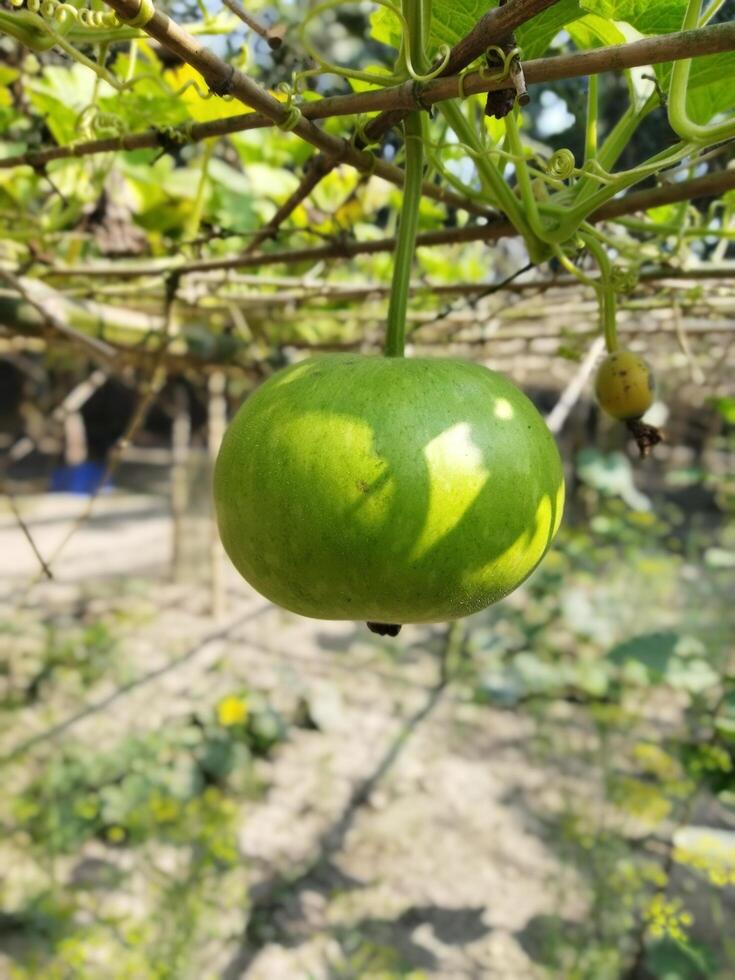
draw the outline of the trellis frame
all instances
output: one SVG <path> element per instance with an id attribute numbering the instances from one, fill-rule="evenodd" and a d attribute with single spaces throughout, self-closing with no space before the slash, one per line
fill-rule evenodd
<path id="1" fill-rule="evenodd" d="M 357 255 L 393 251 L 395 240 L 389 237 L 376 242 L 336 241 L 317 247 L 258 252 L 261 243 L 279 236 L 281 226 L 337 164 L 348 164 L 365 177 L 377 176 L 401 187 L 404 172 L 365 150 L 359 137 L 350 141 L 327 134 L 315 124 L 318 119 L 379 112 L 364 129 L 365 141 L 378 140 L 410 110 L 425 109 L 444 100 L 508 87 L 508 82 L 487 80 L 479 73 L 462 71 L 492 45 L 559 0 L 510 0 L 487 13 L 453 49 L 442 76 L 421 86 L 408 83 L 388 89 L 322 99 L 302 105 L 300 117 L 294 121 L 289 108 L 245 75 L 213 54 L 166 15 L 151 7 L 152 14 L 143 27 L 145 33 L 200 73 L 214 95 L 235 95 L 251 112 L 189 127 L 183 135 L 186 142 L 196 142 L 249 129 L 287 125 L 294 135 L 320 151 L 309 162 L 299 187 L 252 239 L 244 254 L 223 259 L 179 260 L 142 265 L 93 263 L 75 266 L 40 264 L 45 279 L 101 281 L 108 278 L 139 280 L 152 276 L 163 282 L 166 304 L 165 329 L 155 350 L 122 351 L 71 329 L 61 331 L 52 304 L 32 301 L 31 305 L 53 331 L 115 368 L 137 356 L 148 374 L 139 387 L 138 406 L 124 435 L 114 449 L 102 486 L 134 435 L 166 369 L 186 368 L 187 359 L 169 350 L 170 316 L 178 286 L 183 276 L 298 262 L 348 258 Z M 524 62 L 526 82 L 534 84 L 735 50 L 735 23 L 727 23 L 597 50 Z M 591 217 L 593 221 L 612 219 L 657 205 L 714 196 L 735 188 L 735 171 L 727 170 L 695 179 L 628 193 L 610 202 Z M 514 227 L 487 207 L 444 188 L 424 184 L 424 193 L 450 206 L 462 208 L 486 223 L 422 234 L 417 242 L 421 247 L 482 241 L 487 242 L 518 233 Z M 28 152 L 0 161 L 0 168 L 29 166 L 42 173 L 53 161 L 118 151 L 169 145 L 170 134 L 151 131 Z M 134 22 L 141 12 L 142 0 L 106 0 L 123 21 Z M 6 269 L 4 280 L 23 296 L 23 284 Z M 672 278 L 672 270 L 664 268 L 647 272 L 648 279 Z M 512 277 L 492 289 L 527 289 L 526 283 L 511 283 Z M 77 528 L 92 509 L 93 496 L 83 517 L 73 525 Z M 57 554 L 42 566 L 45 575 Z M 550 286 L 537 282 L 532 285 L 542 291 Z"/>

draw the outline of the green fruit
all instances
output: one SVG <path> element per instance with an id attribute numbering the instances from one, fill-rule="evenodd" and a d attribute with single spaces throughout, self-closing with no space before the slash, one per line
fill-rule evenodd
<path id="1" fill-rule="evenodd" d="M 644 360 L 632 351 L 621 349 L 609 354 L 601 363 L 596 376 L 595 389 L 597 400 L 605 412 L 616 419 L 624 421 L 640 419 L 652 404 L 654 395 L 654 382 L 652 373 Z"/>
<path id="2" fill-rule="evenodd" d="M 244 578 L 268 599 L 295 612 L 315 618 L 365 620 L 389 624 L 444 621 L 472 614 L 510 593 L 530 574 L 550 545 L 561 521 L 564 493 L 563 473 L 556 444 L 532 403 L 505 378 L 476 364 L 446 359 L 411 359 L 334 354 L 317 356 L 278 372 L 245 401 L 226 433 L 215 468 L 214 493 L 220 534 L 228 555 Z"/>

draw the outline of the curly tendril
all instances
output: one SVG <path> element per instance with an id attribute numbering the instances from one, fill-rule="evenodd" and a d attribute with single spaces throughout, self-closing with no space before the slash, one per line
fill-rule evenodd
<path id="1" fill-rule="evenodd" d="M 344 4 L 347 0 L 323 0 L 308 13 L 301 24 L 299 32 L 300 41 L 311 58 L 319 67 L 320 71 L 351 79 L 362 81 L 378 86 L 388 86 L 400 84 L 410 79 L 416 82 L 423 83 L 433 80 L 443 72 L 449 62 L 451 51 L 450 45 L 444 44 L 440 46 L 434 59 L 426 59 L 436 64 L 428 73 L 420 73 L 413 64 L 409 45 L 410 29 L 409 24 L 400 8 L 389 0 L 371 0 L 377 5 L 385 8 L 394 16 L 399 26 L 402 40 L 401 53 L 405 66 L 405 71 L 396 71 L 384 74 L 356 69 L 351 69 L 328 61 L 320 55 L 307 36 L 308 25 L 317 17 Z"/>
<path id="2" fill-rule="evenodd" d="M 139 0 L 139 7 L 136 13 L 130 18 L 120 18 L 127 26 L 137 28 L 142 28 L 152 19 L 155 14 L 155 8 L 152 0 Z"/>
<path id="3" fill-rule="evenodd" d="M 558 180 L 566 180 L 574 175 L 576 163 L 574 155 L 568 148 L 562 148 L 554 153 L 549 159 L 546 164 L 547 174 L 552 178 Z"/>
<path id="4" fill-rule="evenodd" d="M 45 51 L 56 45 L 77 62 L 88 68 L 112 87 L 119 90 L 120 84 L 117 78 L 102 65 L 94 62 L 75 47 L 65 36 L 73 31 L 74 39 L 95 42 L 95 34 L 109 34 L 109 30 L 119 28 L 122 24 L 115 13 L 96 11 L 85 8 L 78 9 L 68 3 L 55 0 L 9 0 L 15 9 L 13 14 L 6 14 L 0 11 L 0 29 L 14 37 L 23 45 L 34 51 Z"/>
<path id="5" fill-rule="evenodd" d="M 522 57 L 522 48 L 515 46 L 507 51 L 497 46 L 493 45 L 488 47 L 485 52 L 485 57 L 489 60 L 492 55 L 500 59 L 501 63 L 496 70 L 491 70 L 488 64 L 482 65 L 478 72 L 479 76 L 486 81 L 498 81 L 502 80 L 508 76 L 510 72 L 511 66 L 514 60 Z"/>
<path id="6" fill-rule="evenodd" d="M 366 132 L 366 127 L 369 121 L 368 117 L 364 116 L 358 116 L 355 127 L 350 139 L 351 143 L 367 152 L 380 147 L 380 141 L 369 137 Z"/>
<path id="7" fill-rule="evenodd" d="M 474 160 L 497 158 L 516 167 L 524 163 L 529 174 L 533 176 L 534 195 L 537 201 L 549 201 L 548 187 L 555 189 L 560 186 L 558 177 L 530 165 L 525 157 L 504 150 L 494 145 L 478 151 L 464 142 L 440 143 L 425 140 L 425 148 L 433 165 L 457 190 L 471 197 L 479 197 L 478 193 L 447 171 L 436 155 L 446 151 L 459 151 Z"/>
<path id="8" fill-rule="evenodd" d="M 194 90 L 197 96 L 203 100 L 209 100 L 215 97 L 215 93 L 202 87 L 196 79 L 189 79 L 179 88 L 172 91 L 170 87 L 163 78 L 153 73 L 145 73 L 117 86 L 120 92 L 130 91 L 139 84 L 145 81 L 151 82 L 160 88 L 162 92 L 173 97 L 179 97 L 190 89 Z M 222 101 L 234 101 L 234 96 L 228 95 L 216 96 Z"/>
<path id="9" fill-rule="evenodd" d="M 284 108 L 288 111 L 283 121 L 276 126 L 283 132 L 291 132 L 299 123 L 303 117 L 302 112 L 299 106 L 295 101 L 298 97 L 298 81 L 294 75 L 292 84 L 285 82 L 280 82 L 276 87 L 275 91 L 285 95 L 285 103 Z"/>
<path id="10" fill-rule="evenodd" d="M 78 116 L 76 128 L 81 134 L 101 136 L 120 136 L 124 135 L 126 128 L 122 119 L 114 113 L 101 111 L 95 104 L 86 107 Z"/>
<path id="11" fill-rule="evenodd" d="M 438 77 L 444 70 L 449 62 L 451 52 L 451 48 L 446 44 L 442 44 L 438 50 L 436 58 L 440 59 L 438 65 L 429 72 L 424 74 L 419 73 L 414 70 L 409 53 L 408 48 L 405 49 L 405 54 L 407 70 L 410 77 L 417 82 L 424 83 L 432 80 Z"/>
<path id="12" fill-rule="evenodd" d="M 54 22 L 57 28 L 68 28 L 77 24 L 90 30 L 101 29 L 107 30 L 120 26 L 121 22 L 116 13 L 112 11 L 95 11 L 85 7 L 77 8 L 71 4 L 57 0 L 9 0 L 11 6 L 18 10 L 24 6 L 28 12 L 39 15 L 41 19 Z"/>
<path id="13" fill-rule="evenodd" d="M 292 104 L 288 107 L 288 111 L 286 116 L 282 122 L 277 124 L 278 129 L 284 132 L 289 132 L 293 131 L 302 119 L 302 113 L 300 108 L 296 104 Z"/>
<path id="14" fill-rule="evenodd" d="M 285 107 L 290 110 L 299 94 L 297 86 L 292 78 L 291 84 L 285 81 L 283 81 L 277 84 L 274 91 L 285 96 Z"/>
<path id="15" fill-rule="evenodd" d="M 344 4 L 345 0 L 324 0 L 324 2 L 317 4 L 306 16 L 302 22 L 299 31 L 300 41 L 310 57 L 319 67 L 322 72 L 362 81 L 381 86 L 387 86 L 401 83 L 406 80 L 406 76 L 397 73 L 383 74 L 347 68 L 328 61 L 320 55 L 307 36 L 307 27 L 315 18 Z M 376 4 L 389 10 L 396 18 L 400 26 L 404 44 L 408 34 L 408 25 L 400 9 L 388 0 L 373 0 Z"/>
<path id="16" fill-rule="evenodd" d="M 192 134 L 191 129 L 194 124 L 193 120 L 178 126 L 168 125 L 157 127 L 158 133 L 166 140 L 177 145 L 182 146 L 192 141 Z"/>
<path id="17" fill-rule="evenodd" d="M 465 82 L 468 75 L 476 72 L 483 81 L 491 82 L 500 81 L 508 77 L 513 61 L 522 57 L 522 49 L 516 46 L 506 52 L 501 47 L 491 46 L 486 49 L 486 58 L 493 54 L 500 58 L 501 64 L 497 69 L 491 71 L 487 64 L 483 65 L 478 69 L 473 65 L 468 66 L 458 74 L 458 98 L 463 101 L 468 97 L 465 89 Z"/>
<path id="18" fill-rule="evenodd" d="M 638 271 L 635 268 L 613 265 L 610 275 L 610 282 L 611 286 L 616 293 L 628 294 L 634 291 L 638 283 L 639 279 Z"/>

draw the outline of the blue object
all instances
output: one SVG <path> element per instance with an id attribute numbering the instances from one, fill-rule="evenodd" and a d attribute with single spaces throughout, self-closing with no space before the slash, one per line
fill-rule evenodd
<path id="1" fill-rule="evenodd" d="M 103 463 L 90 461 L 86 461 L 77 465 L 56 467 L 51 476 L 50 492 L 63 492 L 84 495 L 91 495 L 97 490 L 104 475 L 105 467 Z M 112 485 L 108 479 L 103 489 L 107 489 Z"/>

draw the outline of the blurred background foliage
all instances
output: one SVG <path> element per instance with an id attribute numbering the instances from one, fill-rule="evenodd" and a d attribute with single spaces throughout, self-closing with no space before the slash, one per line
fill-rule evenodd
<path id="1" fill-rule="evenodd" d="M 722 283 L 650 286 L 621 299 L 621 319 L 656 363 L 669 444 L 643 465 L 583 393 L 561 435 L 571 499 L 557 546 L 521 591 L 467 623 L 450 657 L 440 628 L 418 630 L 405 645 L 356 635 L 327 637 L 348 681 L 332 694 L 264 683 L 271 647 L 256 671 L 214 661 L 206 691 L 163 692 L 152 720 L 119 713 L 115 696 L 136 688 L 150 652 L 139 650 L 141 633 L 166 650 L 177 645 L 157 634 L 165 609 L 160 585 L 181 568 L 56 583 L 37 601 L 15 568 L 3 569 L 0 615 L 0 748 L 4 790 L 1 797 L 0 967 L 12 980 L 225 977 L 216 955 L 245 939 L 254 948 L 299 946 L 278 917 L 300 898 L 305 872 L 296 861 L 264 898 L 253 885 L 258 862 L 244 852 L 242 833 L 279 784 L 282 762 L 308 735 L 321 740 L 326 755 L 364 678 L 390 677 L 375 708 L 391 718 L 393 690 L 419 663 L 424 687 L 444 670 L 456 713 L 440 753 L 464 745 L 481 756 L 505 717 L 517 720 L 525 767 L 544 774 L 544 786 L 521 799 L 526 821 L 558 863 L 533 879 L 559 913 L 536 913 L 513 938 L 531 971 L 568 980 L 729 978 L 735 974 L 735 620 L 735 393 L 732 386 L 732 286 Z M 180 91 L 196 74 L 146 40 L 137 44 L 137 60 L 150 77 L 122 97 L 56 51 L 32 53 L 0 35 L 0 156 L 156 126 L 161 146 L 54 163 L 45 170 L 0 168 L 0 259 L 47 285 L 77 329 L 131 353 L 82 408 L 89 459 L 102 466 L 133 415 L 144 374 L 133 354 L 157 349 L 165 289 L 155 264 L 169 257 L 218 258 L 244 250 L 296 187 L 311 157 L 310 147 L 275 129 L 236 133 L 214 146 L 172 142 L 170 127 L 239 113 L 241 106 Z M 187 612 L 206 595 L 208 496 L 208 387 L 217 368 L 226 372 L 228 411 L 263 377 L 313 345 L 378 344 L 386 293 L 352 298 L 333 287 L 389 283 L 392 255 L 381 253 L 327 263 L 285 262 L 270 276 L 201 279 L 180 292 L 166 380 L 147 407 L 142 431 L 107 500 L 133 492 L 169 512 L 172 474 L 184 469 Z M 69 392 L 89 380 L 95 364 L 70 344 L 48 339 L 29 310 L 0 288 L 3 478 L 11 491 L 45 492 L 64 463 L 70 436 L 54 413 Z M 525 304 L 508 292 L 487 309 L 448 300 L 458 319 L 424 343 L 508 369 L 547 412 L 582 363 L 598 326 L 594 306 L 577 291 L 565 302 L 558 292 Z M 263 249 L 376 240 L 394 233 L 402 199 L 394 187 L 336 167 Z M 442 974 L 419 943 L 409 908 L 390 921 L 325 928 L 331 940 L 318 977 L 418 978 Z M 627 229 L 642 258 L 676 273 L 733 258 L 725 227 L 735 204 L 732 192 L 715 201 L 650 210 L 648 232 Z M 527 260 L 521 245 L 511 240 L 418 251 L 413 330 L 446 309 L 428 286 L 498 283 Z M 161 3 L 180 23 L 205 22 L 208 45 L 273 91 L 310 65 L 295 42 L 274 50 L 214 4 Z M 593 4 L 565 31 L 538 24 L 521 41 L 529 58 L 622 40 L 615 16 L 651 34 L 679 27 L 683 5 L 615 2 Z M 323 13 L 314 32 L 321 49 L 345 66 L 388 68 L 390 28 L 368 4 L 347 4 Z M 585 88 L 581 80 L 544 84 L 527 109 L 525 135 L 546 152 L 568 146 L 581 159 Z M 712 58 L 693 95 L 696 112 L 719 111 L 734 101 L 732 54 Z M 674 139 L 661 108 L 637 130 L 620 163 L 630 167 Z M 147 279 L 54 275 L 55 264 L 149 262 Z M 455 40 L 486 6 L 438 3 L 437 40 Z M 294 36 L 305 5 L 253 1 L 247 10 Z M 467 225 L 469 214 L 423 199 L 419 224 L 424 231 Z M 618 118 L 626 85 L 608 74 L 602 87 L 600 130 L 604 138 Z M 305 647 L 284 622 L 266 639 L 296 662 Z M 360 88 L 328 73 L 310 81 L 306 99 Z M 688 343 L 671 325 L 678 305 L 703 329 Z M 472 187 L 478 180 L 472 164 L 449 151 L 447 167 Z M 476 909 L 461 921 L 468 948 L 484 934 Z M 169 451 L 184 418 L 188 457 L 182 468 Z M 401 162 L 400 138 L 390 133 L 381 151 L 385 159 Z M 125 73 L 130 50 L 112 47 L 106 62 Z M 338 902 L 352 887 L 344 878 L 323 887 Z M 109 551 L 124 550 L 126 533 L 107 515 L 116 543 Z M 74 729 L 93 705 L 94 736 Z M 725 152 L 706 163 L 708 173 L 731 164 Z M 311 818 L 307 808 L 293 813 L 293 834 Z M 310 280 L 331 289 L 311 297 L 300 292 Z M 12 513 L 2 510 L 3 531 L 18 533 Z M 438 917 L 433 932 L 446 938 L 453 929 Z M 23 457 L 11 454 L 25 437 L 34 445 Z M 324 128 L 344 135 L 345 121 L 329 120 Z M 714 231 L 687 237 L 687 227 Z"/>

